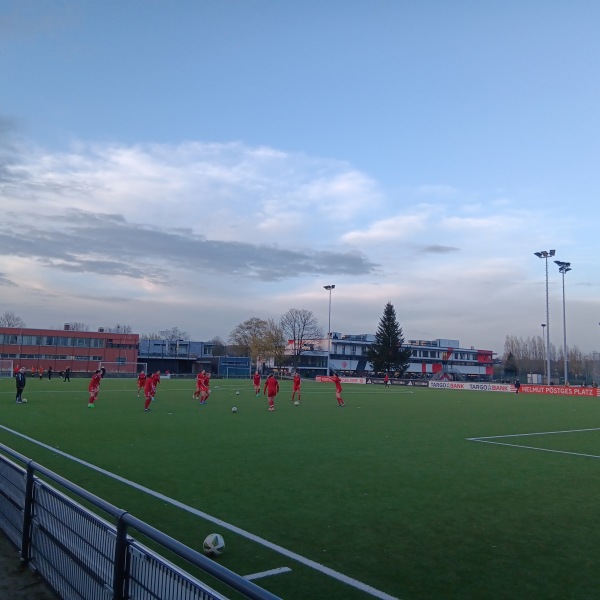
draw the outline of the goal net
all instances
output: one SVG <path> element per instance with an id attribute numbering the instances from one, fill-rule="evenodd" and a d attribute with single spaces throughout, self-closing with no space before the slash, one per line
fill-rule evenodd
<path id="1" fill-rule="evenodd" d="M 99 362 L 97 368 L 101 368 L 103 367 L 106 369 L 105 378 L 118 377 L 137 377 L 140 372 L 143 371 L 147 374 L 147 363 L 143 362 L 128 362 L 124 363 L 110 362 Z"/>
<path id="2" fill-rule="evenodd" d="M 14 374 L 13 368 L 14 370 L 13 359 L 0 359 L 0 378 L 12 377 Z"/>

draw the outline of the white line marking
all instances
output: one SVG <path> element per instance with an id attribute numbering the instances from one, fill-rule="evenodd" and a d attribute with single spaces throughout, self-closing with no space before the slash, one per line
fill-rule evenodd
<path id="1" fill-rule="evenodd" d="M 600 428 L 586 428 L 588 429 L 565 430 L 557 431 L 541 432 L 537 432 L 517 434 L 512 434 L 492 436 L 482 436 L 471 438 L 465 438 L 469 441 L 476 441 L 494 439 L 500 438 L 521 437 L 533 436 L 546 435 L 557 434 L 572 433 L 592 431 L 599 431 Z"/>
<path id="2" fill-rule="evenodd" d="M 291 569 L 287 567 L 282 567 L 280 568 L 273 569 L 266 571 L 262 572 L 248 575 L 244 576 L 244 579 L 249 580 L 249 581 L 261 578 L 279 574 L 287 572 L 291 572 Z"/>
<path id="3" fill-rule="evenodd" d="M 515 444 L 511 444 L 506 442 L 490 441 L 490 440 L 510 438 L 520 437 L 539 436 L 547 435 L 585 432 L 594 431 L 600 431 L 600 428 L 585 428 L 587 429 L 566 430 L 542 432 L 536 432 L 520 434 L 510 434 L 494 436 L 466 438 L 466 441 L 470 441 L 484 443 L 499 445 L 523 449 L 527 449 L 560 454 L 585 457 L 600 459 L 600 455 L 594 455 L 590 454 L 566 451 Z"/>
<path id="4" fill-rule="evenodd" d="M 478 439 L 474 438 L 467 441 L 472 441 L 497 445 L 499 445 L 517 448 L 524 449 L 536 450 L 546 452 L 557 453 L 561 454 L 593 458 L 600 459 L 600 456 L 575 452 L 565 451 L 543 448 L 513 444 L 498 442 L 489 441 L 484 439 Z"/>
<path id="5" fill-rule="evenodd" d="M 197 509 L 193 508 L 167 496 L 108 471 L 44 443 L 0 424 L 0 428 L 6 431 L 71 460 L 157 498 L 188 512 L 209 521 L 259 544 L 315 570 L 320 572 L 348 585 L 382 600 L 399 600 L 399 599 L 321 564 L 266 540 L 258 536 Z"/>

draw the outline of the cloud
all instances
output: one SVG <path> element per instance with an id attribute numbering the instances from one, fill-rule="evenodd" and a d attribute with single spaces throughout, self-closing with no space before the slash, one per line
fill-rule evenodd
<path id="1" fill-rule="evenodd" d="M 337 273 L 357 276 L 373 272 L 377 266 L 360 253 L 322 250 L 302 250 L 283 248 L 276 245 L 254 244 L 243 242 L 211 240 L 188 229 L 162 228 L 154 225 L 129 223 L 122 215 L 93 213 L 70 208 L 50 225 L 44 228 L 30 222 L 20 223 L 13 213 L 10 226 L 0 226 L 0 246 L 5 256 L 15 256 L 37 261 L 49 268 L 71 272 L 146 279 L 157 284 L 166 284 L 170 281 L 169 272 L 172 267 L 184 268 L 197 273 L 273 281 L 311 275 Z"/>
<path id="2" fill-rule="evenodd" d="M 458 190 L 447 186 L 418 186 L 388 198 L 371 178 L 343 162 L 235 143 L 215 144 L 192 142 L 172 145 L 76 144 L 66 152 L 54 152 L 14 142 L 7 122 L 5 134 L 0 126 L 1 167 L 0 194 L 4 217 L 0 223 L 0 282 L 6 307 L 23 311 L 26 322 L 43 327 L 71 320 L 105 325 L 111 321 L 130 323 L 137 331 L 152 331 L 177 325 L 201 339 L 224 335 L 238 323 L 254 315 L 276 318 L 294 305 L 328 315 L 322 285 L 336 283 L 332 328 L 345 333 L 374 332 L 386 301 L 393 302 L 407 339 L 451 338 L 498 350 L 506 334 L 519 333 L 540 320 L 544 279 L 532 251 L 546 246 L 556 216 L 532 211 L 505 195 L 501 204 L 485 198 L 485 193 Z M 578 265 L 568 289 L 593 297 L 593 290 L 582 282 L 594 281 L 592 258 L 584 279 L 576 279 L 585 268 L 576 253 L 565 257 Z M 561 236 L 567 236 L 573 225 L 561 217 Z M 553 236 L 558 248 L 566 245 Z"/>
<path id="3" fill-rule="evenodd" d="M 3 273 L 0 273 L 0 286 L 7 286 L 5 287 L 11 286 L 15 286 L 16 284 L 9 278 Z"/>
<path id="4" fill-rule="evenodd" d="M 460 251 L 459 248 L 435 244 L 423 247 L 423 251 L 426 253 L 437 254 L 446 254 Z"/>

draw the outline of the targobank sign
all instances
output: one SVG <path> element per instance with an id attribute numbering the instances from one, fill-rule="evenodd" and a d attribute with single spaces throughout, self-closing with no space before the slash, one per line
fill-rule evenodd
<path id="1" fill-rule="evenodd" d="M 461 390 L 482 391 L 505 392 L 514 392 L 515 390 L 514 386 L 510 384 L 482 383 L 454 382 L 452 381 L 429 381 L 429 388 L 452 389 Z"/>
<path id="2" fill-rule="evenodd" d="M 529 393 L 553 395 L 598 397 L 598 388 L 561 386 L 552 386 L 540 385 L 522 384 L 520 388 L 520 393 Z M 429 388 L 463 390 L 501 392 L 516 392 L 515 387 L 511 384 L 501 384 L 484 382 L 480 383 L 457 382 L 447 381 L 429 381 Z"/>

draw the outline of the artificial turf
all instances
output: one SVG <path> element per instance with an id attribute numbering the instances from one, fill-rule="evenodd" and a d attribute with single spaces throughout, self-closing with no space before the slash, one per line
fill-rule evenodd
<path id="1" fill-rule="evenodd" d="M 218 561 L 242 575 L 286 567 L 292 570 L 254 581 L 285 599 L 363 599 L 378 595 L 406 600 L 560 599 L 588 599 L 600 588 L 600 572 L 595 555 L 600 528 L 596 510 L 600 482 L 600 399 L 360 385 L 344 385 L 345 408 L 337 407 L 333 384 L 303 381 L 301 406 L 291 404 L 291 383 L 283 380 L 274 412 L 267 412 L 266 396 L 255 397 L 251 380 L 212 380 L 213 394 L 204 407 L 191 398 L 195 382 L 186 379 L 162 380 L 150 412 L 145 413 L 133 379 L 104 379 L 95 410 L 87 408 L 87 381 L 73 378 L 72 382 L 28 380 L 26 405 L 15 405 L 13 380 L 0 380 L 0 441 L 199 551 L 205 536 L 215 530 L 224 536 L 228 548 Z M 205 519 L 198 510 L 334 571 L 339 578 Z M 197 510 L 190 512 L 58 454 L 57 449 Z M 494 439 L 512 446 L 476 442 L 470 438 L 555 432 L 555 434 Z M 44 448 L 14 431 L 51 447 Z"/>

